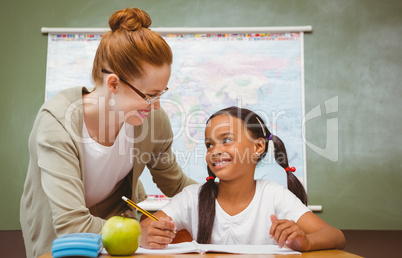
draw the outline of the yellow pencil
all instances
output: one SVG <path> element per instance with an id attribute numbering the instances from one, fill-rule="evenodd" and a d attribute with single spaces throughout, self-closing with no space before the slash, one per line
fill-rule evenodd
<path id="1" fill-rule="evenodd" d="M 159 221 L 160 220 L 156 217 L 152 215 L 152 214 L 138 206 L 136 203 L 124 196 L 122 196 L 122 199 L 129 204 L 144 214 L 150 218 L 155 221 Z"/>

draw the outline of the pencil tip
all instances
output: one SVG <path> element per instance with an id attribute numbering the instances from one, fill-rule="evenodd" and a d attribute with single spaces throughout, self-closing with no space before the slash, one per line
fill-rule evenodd
<path id="1" fill-rule="evenodd" d="M 127 197 L 123 196 L 122 195 L 122 199 L 125 201 L 129 200 L 128 199 Z"/>

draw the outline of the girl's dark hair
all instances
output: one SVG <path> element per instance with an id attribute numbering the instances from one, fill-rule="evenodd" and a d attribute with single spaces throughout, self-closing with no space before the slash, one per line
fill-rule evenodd
<path id="1" fill-rule="evenodd" d="M 210 243 L 215 216 L 215 203 L 218 192 L 218 188 L 213 180 L 208 180 L 201 188 L 199 194 L 198 214 L 199 216 L 197 242 L 206 244 Z M 213 114 L 207 121 L 207 123 L 213 118 L 219 115 L 225 114 L 242 120 L 245 127 L 251 134 L 254 139 L 264 138 L 265 142 L 265 150 L 259 157 L 258 162 L 264 158 L 268 151 L 269 138 L 271 134 L 267 127 L 264 123 L 262 118 L 252 111 L 244 108 L 234 107 L 235 106 L 220 110 Z M 288 189 L 292 192 L 307 206 L 307 195 L 303 186 L 294 174 L 290 171 L 286 171 Z M 273 135 L 271 139 L 274 145 L 274 156 L 277 163 L 285 170 L 289 165 L 285 145 L 279 137 Z M 216 177 L 208 166 L 207 168 L 209 176 Z"/>

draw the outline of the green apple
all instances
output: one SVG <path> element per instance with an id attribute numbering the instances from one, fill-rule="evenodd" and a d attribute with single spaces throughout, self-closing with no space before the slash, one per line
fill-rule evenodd
<path id="1" fill-rule="evenodd" d="M 139 244 L 141 240 L 141 227 L 137 220 L 120 216 L 113 216 L 107 220 L 102 229 L 102 237 L 103 245 L 108 253 L 111 255 L 132 255 L 138 248 Z"/>

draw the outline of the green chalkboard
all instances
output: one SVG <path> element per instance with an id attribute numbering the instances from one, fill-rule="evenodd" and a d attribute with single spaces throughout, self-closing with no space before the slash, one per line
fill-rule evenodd
<path id="1" fill-rule="evenodd" d="M 236 27 L 313 25 L 313 32 L 305 35 L 305 113 L 309 114 L 306 124 L 308 192 L 311 204 L 322 205 L 323 209 L 319 216 L 333 225 L 342 229 L 402 229 L 402 172 L 402 138 L 399 134 L 402 130 L 401 110 L 402 52 L 402 2 L 398 0 L 377 1 L 357 0 L 280 0 L 220 0 L 173 0 L 111 1 L 107 0 L 93 1 L 72 0 L 68 1 L 28 1 L 16 0 L 3 3 L 0 12 L 2 34 L 1 50 L 0 139 L 1 143 L 0 154 L 0 230 L 19 230 L 19 202 L 29 160 L 27 141 L 37 111 L 44 101 L 46 72 L 47 36 L 40 32 L 41 27 L 107 27 L 107 19 L 114 11 L 127 7 L 138 7 L 148 12 L 153 20 L 153 27 Z M 338 154 L 331 159 L 325 156 L 325 151 Z M 328 136 L 337 137 L 336 143 L 328 140 Z"/>

